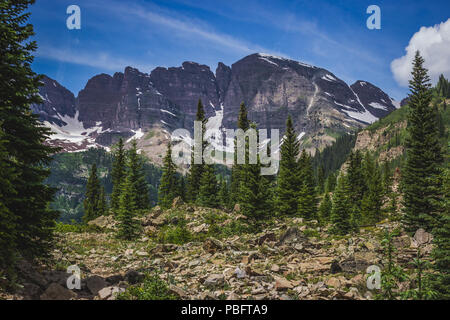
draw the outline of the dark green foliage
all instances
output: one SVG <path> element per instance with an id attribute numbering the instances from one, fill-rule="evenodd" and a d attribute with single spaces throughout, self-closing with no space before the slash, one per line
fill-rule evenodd
<path id="1" fill-rule="evenodd" d="M 158 202 L 161 207 L 165 209 L 170 208 L 172 204 L 174 199 L 178 196 L 179 192 L 178 187 L 179 183 L 177 178 L 176 167 L 172 159 L 172 154 L 171 143 L 169 143 L 167 151 L 163 163 L 163 172 L 160 183 L 159 190 L 158 198 Z"/>
<path id="2" fill-rule="evenodd" d="M 84 212 L 83 203 L 87 181 L 87 173 L 95 162 L 101 184 L 105 187 L 105 191 L 106 195 L 110 195 L 113 189 L 112 178 L 112 170 L 113 158 L 112 154 L 102 149 L 96 149 L 92 148 L 86 151 L 73 153 L 61 153 L 53 155 L 53 160 L 50 165 L 51 174 L 47 181 L 51 186 L 58 188 L 55 201 L 51 204 L 52 208 L 59 210 L 61 212 L 60 221 L 71 223 L 72 219 L 80 223 Z M 162 170 L 158 167 L 152 164 L 148 160 L 142 159 L 144 161 L 143 165 L 143 169 L 149 190 L 151 203 L 152 206 L 156 205 L 158 197 L 158 188 Z M 118 214 L 117 210 L 112 213 Z"/>
<path id="3" fill-rule="evenodd" d="M 117 216 L 119 223 L 117 231 L 117 237 L 123 239 L 127 240 L 131 240 L 135 239 L 138 235 L 140 230 L 139 229 L 140 225 L 138 220 L 135 219 L 139 209 L 138 202 L 138 195 L 135 190 L 135 181 L 133 181 L 133 177 L 129 174 L 126 178 L 121 195 L 120 200 L 120 204 Z"/>
<path id="4" fill-rule="evenodd" d="M 120 138 L 118 144 L 113 148 L 113 152 L 112 177 L 112 183 L 113 185 L 111 197 L 111 208 L 114 213 L 118 211 L 120 203 L 120 197 L 122 189 L 122 184 L 125 180 L 126 174 L 126 157 L 124 147 L 123 140 L 124 139 Z"/>
<path id="5" fill-rule="evenodd" d="M 333 205 L 331 215 L 331 221 L 332 227 L 330 230 L 332 233 L 340 235 L 345 235 L 349 233 L 352 229 L 350 224 L 352 209 L 352 205 L 351 200 L 349 196 L 350 192 L 350 187 L 347 176 L 341 174 L 338 179 L 337 185 L 335 191 L 333 195 Z"/>
<path id="6" fill-rule="evenodd" d="M 329 193 L 325 193 L 325 195 L 323 199 L 320 204 L 318 213 L 319 217 L 319 220 L 321 224 L 325 224 L 329 222 L 330 220 L 331 213 L 332 207 L 331 197 L 330 197 Z"/>
<path id="7" fill-rule="evenodd" d="M 437 292 L 438 298 L 448 300 L 450 299 L 450 199 L 450 170 L 447 166 L 444 176 L 443 189 L 444 201 L 442 207 L 442 211 L 438 218 L 438 222 L 433 230 L 434 242 L 434 248 L 432 255 L 435 261 L 434 266 L 436 273 L 432 282 L 433 289 Z"/>
<path id="8" fill-rule="evenodd" d="M 205 207 L 215 208 L 219 206 L 218 189 L 217 180 L 215 172 L 214 166 L 209 164 L 205 164 L 203 173 L 200 182 L 199 192 L 197 200 L 198 204 Z"/>
<path id="9" fill-rule="evenodd" d="M 186 226 L 186 222 L 184 218 L 181 218 L 176 225 L 171 225 L 162 228 L 158 235 L 158 239 L 157 240 L 161 243 L 168 243 L 182 245 L 186 243 L 190 242 L 194 240 L 194 236 L 188 229 Z"/>
<path id="10" fill-rule="evenodd" d="M 397 265 L 394 257 L 396 249 L 393 243 L 393 237 L 399 234 L 396 232 L 389 232 L 386 228 L 384 235 L 384 237 L 381 243 L 384 253 L 384 257 L 383 262 L 384 268 L 381 273 L 381 290 L 380 294 L 375 297 L 379 299 L 385 299 L 392 300 L 400 295 L 398 288 L 397 290 L 398 283 L 406 280 L 407 276 L 400 266 Z"/>
<path id="11" fill-rule="evenodd" d="M 367 153 L 364 160 L 364 175 L 367 182 L 367 190 L 364 194 L 361 204 L 361 210 L 363 214 L 364 221 L 367 223 L 372 224 L 379 222 L 381 220 L 382 216 L 381 208 L 383 203 L 383 196 L 384 196 L 382 180 L 381 173 L 380 169 L 372 157 Z"/>
<path id="12" fill-rule="evenodd" d="M 313 165 L 317 173 L 318 168 L 321 167 L 323 168 L 324 176 L 327 177 L 332 173 L 340 169 L 342 165 L 347 159 L 351 151 L 355 145 L 356 139 L 356 134 L 344 134 L 339 136 L 333 144 L 324 148 L 321 152 L 316 152 L 312 159 Z"/>
<path id="13" fill-rule="evenodd" d="M 421 227 L 428 231 L 432 230 L 436 223 L 441 195 L 440 180 L 441 173 L 440 166 L 443 161 L 438 136 L 435 109 L 430 106 L 432 96 L 427 71 L 423 66 L 424 61 L 418 51 L 415 57 L 410 85 L 411 92 L 409 105 L 410 109 L 408 120 L 406 145 L 407 159 L 402 174 L 402 183 L 405 229 L 411 233 Z"/>
<path id="14" fill-rule="evenodd" d="M 202 164 L 194 164 L 194 158 L 195 150 L 193 145 L 192 150 L 190 170 L 187 181 L 188 181 L 187 190 L 187 197 L 188 201 L 192 202 L 196 202 L 197 200 L 200 187 L 200 181 L 204 171 L 205 167 L 204 161 L 202 156 Z M 206 141 L 203 139 L 205 135 L 206 129 L 206 125 L 207 119 L 205 118 L 205 114 L 204 107 L 200 99 L 197 108 L 196 121 L 202 121 L 202 147 L 201 154 L 203 155 L 206 145 Z"/>
<path id="15" fill-rule="evenodd" d="M 336 186 L 337 180 L 336 174 L 334 173 L 330 173 L 326 180 L 325 191 L 326 192 L 333 192 Z"/>
<path id="16" fill-rule="evenodd" d="M 219 202 L 220 206 L 225 209 L 230 209 L 231 206 L 230 201 L 230 194 L 229 185 L 226 179 L 221 176 L 220 175 L 219 190 L 218 194 Z"/>
<path id="17" fill-rule="evenodd" d="M 132 190 L 136 195 L 136 203 L 138 210 L 143 210 L 148 209 L 150 205 L 149 194 L 149 190 L 145 176 L 145 173 L 143 169 L 144 158 L 138 155 L 137 151 L 137 147 L 136 140 L 132 140 L 132 145 L 128 153 L 127 176 L 130 180 L 132 186 Z"/>
<path id="18" fill-rule="evenodd" d="M 101 186 L 97 174 L 97 169 L 96 164 L 93 164 L 90 173 L 88 181 L 86 188 L 86 196 L 84 202 L 83 201 L 84 207 L 84 211 L 85 213 L 83 217 L 83 222 L 86 223 L 96 218 L 102 214 L 100 210 L 101 201 L 100 198 Z"/>
<path id="19" fill-rule="evenodd" d="M 309 156 L 304 149 L 298 162 L 299 170 L 299 180 L 301 185 L 298 194 L 298 204 L 297 211 L 298 215 L 306 219 L 313 219 L 317 218 L 317 206 L 318 200 L 316 192 L 316 186 L 314 178 L 314 174 L 310 154 Z"/>
<path id="20" fill-rule="evenodd" d="M 237 140 L 235 137 L 235 141 L 234 164 L 231 172 L 230 195 L 230 200 L 231 206 L 239 202 L 240 195 L 240 187 L 242 179 L 241 174 L 242 164 L 237 164 Z M 239 112 L 238 117 L 238 121 L 237 125 L 238 129 L 242 129 L 243 131 L 247 131 L 250 127 L 250 122 L 247 115 L 247 110 L 245 104 L 241 103 Z"/>
<path id="21" fill-rule="evenodd" d="M 359 232 L 360 228 L 360 227 L 362 224 L 362 218 L 361 209 L 358 205 L 354 204 L 352 210 L 351 209 L 350 226 L 352 231 L 355 232 Z"/>
<path id="22" fill-rule="evenodd" d="M 175 300 L 178 298 L 170 292 L 168 284 L 160 278 L 160 276 L 156 273 L 154 274 L 146 274 L 144 280 L 141 284 L 129 287 L 125 292 L 118 295 L 116 299 L 120 300 Z"/>
<path id="23" fill-rule="evenodd" d="M 31 69 L 33 58 L 32 54 L 37 47 L 35 42 L 29 40 L 34 34 L 32 25 L 27 23 L 30 15 L 27 8 L 35 2 L 31 0 L 19 0 L 15 1 L 2 1 L 0 7 L 0 126 L 2 145 L 2 167 L 6 170 L 2 174 L 3 181 L 2 190 L 3 196 L 9 196 L 1 205 L 2 218 L 1 223 L 5 222 L 5 226 L 0 227 L 9 230 L 7 235 L 0 236 L 12 241 L 6 247 L 27 258 L 32 259 L 46 256 L 50 251 L 53 240 L 53 230 L 58 213 L 50 208 L 48 204 L 53 200 L 55 190 L 43 183 L 50 173 L 46 166 L 51 160 L 50 156 L 57 149 L 43 144 L 50 134 L 50 130 L 41 125 L 37 116 L 31 112 L 30 105 L 42 103 L 42 99 L 38 96 L 38 88 L 41 84 L 40 79 Z M 5 259 L 10 260 L 9 253 Z"/>
<path id="24" fill-rule="evenodd" d="M 277 197 L 276 204 L 278 213 L 282 215 L 293 215 L 297 214 L 298 200 L 297 198 L 301 185 L 299 174 L 299 166 L 297 160 L 299 153 L 299 142 L 293 127 L 292 118 L 289 116 L 286 123 L 285 139 L 280 149 L 280 164 L 277 185 Z"/>
<path id="25" fill-rule="evenodd" d="M 325 189 L 325 176 L 324 169 L 323 165 L 320 165 L 317 172 L 317 190 L 319 194 L 320 194 L 324 193 Z"/>
<path id="26" fill-rule="evenodd" d="M 441 74 L 439 78 L 438 82 L 436 86 L 436 90 L 438 93 L 439 94 L 445 98 L 450 98 L 450 82 Z"/>
<path id="27" fill-rule="evenodd" d="M 362 163 L 362 153 L 358 150 L 355 152 L 351 152 L 349 156 L 348 163 L 347 175 L 350 186 L 350 193 L 349 195 L 353 204 L 356 205 L 360 208 L 361 206 L 361 202 L 366 191 L 367 187 L 366 182 L 368 178 L 364 175 Z"/>

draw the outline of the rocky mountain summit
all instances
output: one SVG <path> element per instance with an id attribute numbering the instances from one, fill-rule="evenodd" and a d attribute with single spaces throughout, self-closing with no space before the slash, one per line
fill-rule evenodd
<path id="1" fill-rule="evenodd" d="M 45 76 L 40 92 L 44 104 L 33 106 L 33 111 L 41 116 L 42 121 L 56 133 L 52 138 L 52 143 L 63 147 L 64 151 L 75 151 L 94 146 L 108 146 L 117 141 L 119 137 L 135 138 L 141 141 L 140 148 L 151 157 L 160 156 L 158 146 L 163 145 L 170 139 L 170 133 L 177 128 L 184 128 L 192 132 L 198 100 L 202 99 L 211 129 L 235 128 L 240 104 L 245 102 L 249 116 L 262 129 L 279 129 L 283 134 L 288 113 L 292 116 L 297 130 L 302 136 L 302 147 L 313 149 L 329 144 L 339 135 L 367 125 L 395 110 L 398 104 L 379 88 L 365 81 L 358 81 L 350 86 L 327 70 L 284 58 L 259 53 L 250 55 L 229 66 L 219 62 L 214 74 L 208 66 L 192 62 L 184 62 L 181 67 L 157 68 L 147 74 L 130 67 L 113 75 L 101 74 L 90 79 L 76 97 L 54 80 Z M 157 134 L 162 138 L 153 141 L 147 141 Z"/>
<path id="2" fill-rule="evenodd" d="M 383 250 L 380 243 L 384 228 L 392 229 L 398 227 L 398 223 L 386 221 L 378 225 L 363 228 L 360 234 L 338 237 L 331 236 L 326 228 L 313 221 L 305 221 L 299 218 L 274 219 L 259 233 L 245 231 L 249 226 L 244 216 L 240 215 L 238 206 L 231 212 L 192 206 L 175 199 L 172 209 L 162 211 L 158 206 L 140 218 L 143 232 L 139 241 L 121 241 L 114 237 L 116 222 L 112 216 L 102 216 L 90 222 L 91 230 L 80 231 L 72 230 L 60 231 L 58 237 L 59 241 L 53 252 L 53 259 L 45 265 L 38 267 L 25 263 L 21 266 L 23 287 L 22 291 L 13 296 L 0 294 L 2 298 L 17 299 L 115 299 L 116 295 L 143 282 L 146 274 L 154 274 L 167 284 L 169 293 L 179 299 L 271 299 L 332 300 L 353 299 L 360 300 L 373 299 L 376 292 L 366 287 L 366 268 L 371 265 L 384 266 Z M 419 247 L 426 258 L 432 249 L 431 236 L 421 229 L 412 237 L 402 233 L 392 241 L 397 251 L 396 262 L 406 270 L 412 267 L 410 263 L 415 256 Z M 69 290 L 66 286 L 68 275 L 65 268 L 74 264 L 81 268 L 81 290 Z M 399 286 L 407 289 L 410 283 L 406 281 Z"/>

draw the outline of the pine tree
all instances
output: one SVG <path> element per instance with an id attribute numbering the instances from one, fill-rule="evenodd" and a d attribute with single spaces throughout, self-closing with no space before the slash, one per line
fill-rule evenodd
<path id="1" fill-rule="evenodd" d="M 202 206 L 207 207 L 213 208 L 217 208 L 219 204 L 218 191 L 217 180 L 216 178 L 214 166 L 210 164 L 206 164 L 200 181 L 199 194 L 198 193 L 197 203 Z"/>
<path id="2" fill-rule="evenodd" d="M 18 0 L 16 1 L 3 1 L 0 6 L 0 128 L 2 132 L 4 149 L 6 154 L 4 166 L 14 171 L 14 175 L 7 178 L 15 190 L 14 195 L 3 204 L 3 213 L 9 211 L 8 215 L 16 222 L 14 232 L 10 235 L 14 240 L 10 247 L 15 249 L 21 256 L 31 259 L 47 255 L 52 247 L 54 225 L 59 213 L 51 209 L 49 204 L 53 199 L 55 189 L 44 183 L 50 173 L 48 167 L 51 160 L 51 155 L 58 150 L 43 143 L 51 135 L 51 130 L 41 125 L 37 115 L 33 114 L 30 108 L 30 104 L 41 104 L 42 100 L 38 94 L 38 87 L 42 85 L 39 77 L 31 69 L 33 58 L 32 54 L 37 48 L 35 41 L 29 40 L 34 34 L 32 25 L 27 23 L 30 15 L 27 8 L 35 2 L 31 0 Z"/>
<path id="3" fill-rule="evenodd" d="M 230 197 L 230 201 L 233 205 L 239 202 L 240 184 L 241 186 L 241 174 L 242 164 L 237 164 L 237 140 L 235 137 L 234 156 L 234 164 L 231 170 L 231 174 Z M 247 111 L 245 104 L 241 103 L 239 112 L 238 116 L 237 129 L 242 129 L 245 133 L 250 127 L 250 122 L 248 118 Z"/>
<path id="4" fill-rule="evenodd" d="M 224 177 L 221 176 L 219 186 L 219 191 L 218 195 L 220 206 L 225 209 L 229 209 L 230 208 L 229 187 L 227 181 Z"/>
<path id="5" fill-rule="evenodd" d="M 298 201 L 297 197 L 301 186 L 299 179 L 299 167 L 297 161 L 299 153 L 299 142 L 293 127 L 292 118 L 288 116 L 285 135 L 280 153 L 280 165 L 278 177 L 278 181 L 277 198 L 276 202 L 278 213 L 282 215 L 294 215 L 297 213 Z"/>
<path id="6" fill-rule="evenodd" d="M 442 189 L 443 189 L 442 193 L 444 196 L 444 200 L 441 204 L 442 210 L 438 218 L 438 222 L 433 230 L 434 241 L 434 247 L 432 253 L 433 258 L 435 262 L 434 264 L 434 268 L 436 272 L 432 280 L 433 289 L 438 293 L 438 299 L 450 300 L 450 199 L 450 169 L 447 168 L 444 175 Z"/>
<path id="7" fill-rule="evenodd" d="M 144 171 L 143 170 L 143 160 L 137 152 L 137 145 L 136 140 L 133 139 L 131 147 L 128 153 L 128 166 L 127 175 L 131 182 L 133 191 L 136 195 L 136 204 L 139 210 L 144 210 L 149 208 L 150 204 L 149 194 L 149 190 Z"/>
<path id="8" fill-rule="evenodd" d="M 332 207 L 331 197 L 330 197 L 329 193 L 325 193 L 325 195 L 321 203 L 320 203 L 318 215 L 319 215 L 319 220 L 321 224 L 325 224 L 329 222 L 330 220 L 331 213 Z"/>
<path id="9" fill-rule="evenodd" d="M 169 143 L 167 150 L 166 155 L 163 162 L 163 173 L 160 182 L 158 197 L 158 202 L 161 207 L 165 209 L 170 208 L 174 200 L 178 194 L 177 190 L 178 184 L 176 173 L 176 166 L 173 162 L 172 158 L 172 154 L 171 143 Z"/>
<path id="10" fill-rule="evenodd" d="M 246 163 L 240 169 L 241 179 L 239 199 L 239 203 L 241 204 L 241 209 L 243 214 L 254 221 L 260 221 L 269 215 L 272 209 L 271 192 L 270 183 L 266 176 L 261 175 L 261 169 L 262 165 L 258 154 L 256 164 L 249 164 L 249 145 L 247 141 L 246 146 Z M 251 127 L 256 130 L 256 125 L 252 123 Z"/>
<path id="11" fill-rule="evenodd" d="M 330 230 L 332 233 L 342 235 L 348 234 L 351 230 L 351 217 L 352 207 L 351 200 L 349 196 L 350 192 L 350 187 L 347 176 L 341 174 L 338 179 L 337 184 L 335 191 L 333 195 L 333 205 L 331 215 L 331 221 L 332 227 Z"/>
<path id="12" fill-rule="evenodd" d="M 389 196 L 392 191 L 392 175 L 388 160 L 383 163 L 382 171 L 382 175 L 383 185 L 384 195 Z"/>
<path id="13" fill-rule="evenodd" d="M 0 256 L 0 270 L 6 271 L 6 276 L 12 279 L 13 277 L 13 270 L 12 266 L 14 265 L 16 256 L 16 243 L 15 245 L 16 238 L 15 231 L 17 227 L 17 221 L 12 211 L 8 207 L 8 200 L 18 196 L 12 183 L 15 179 L 15 173 L 13 168 L 8 163 L 8 154 L 4 148 L 3 133 L 0 128 L 0 248 L 2 248 L 2 253 Z"/>
<path id="14" fill-rule="evenodd" d="M 122 185 L 125 180 L 126 176 L 126 158 L 124 146 L 122 137 L 120 138 L 118 143 L 113 153 L 114 157 L 112 171 L 112 178 L 113 188 L 111 196 L 111 208 L 115 214 L 118 210 L 120 205 L 120 196 L 123 188 Z"/>
<path id="15" fill-rule="evenodd" d="M 84 202 L 83 201 L 84 207 L 84 212 L 83 221 L 86 223 L 96 218 L 102 214 L 99 207 L 100 200 L 100 196 L 101 188 L 99 179 L 97 175 L 97 167 L 95 163 L 92 165 L 86 188 L 86 194 Z"/>
<path id="16" fill-rule="evenodd" d="M 351 232 L 352 231 L 358 233 L 360 228 L 362 221 L 361 209 L 358 205 L 354 204 L 351 212 L 350 223 Z"/>
<path id="17" fill-rule="evenodd" d="M 121 194 L 120 200 L 120 204 L 118 213 L 117 217 L 119 222 L 117 232 L 117 237 L 122 239 L 129 240 L 133 240 L 138 236 L 139 232 L 139 221 L 134 218 L 139 210 L 138 201 L 138 196 L 135 191 L 134 181 L 132 181 L 132 176 L 128 175 L 123 186 L 123 190 Z"/>
<path id="18" fill-rule="evenodd" d="M 325 187 L 325 182 L 324 169 L 323 165 L 320 165 L 317 172 L 317 189 L 319 193 L 320 194 L 324 193 Z"/>
<path id="19" fill-rule="evenodd" d="M 314 179 L 314 175 L 310 155 L 307 154 L 305 150 L 303 150 L 300 158 L 298 163 L 299 167 L 299 179 L 301 184 L 300 189 L 298 193 L 298 204 L 297 211 L 298 215 L 306 219 L 313 219 L 317 218 L 317 200 L 316 187 Z"/>
<path id="20" fill-rule="evenodd" d="M 430 105 L 431 99 L 430 80 L 426 70 L 423 66 L 424 60 L 417 51 L 413 64 L 412 79 L 410 83 L 411 92 L 409 105 L 410 109 L 408 116 L 406 147 L 406 160 L 402 177 L 402 183 L 404 214 L 403 222 L 407 231 L 411 233 L 421 227 L 430 232 L 436 224 L 437 215 L 439 210 L 439 200 L 441 196 L 440 184 L 441 174 L 440 166 L 443 160 L 439 143 L 435 110 Z"/>
<path id="21" fill-rule="evenodd" d="M 358 149 L 356 152 L 351 152 L 349 156 L 349 162 L 348 160 L 349 165 L 347 171 L 347 175 L 350 187 L 351 193 L 350 191 L 350 196 L 353 204 L 357 205 L 360 209 L 361 205 L 361 202 L 365 193 L 367 189 L 366 182 L 367 180 L 363 172 L 362 157 L 361 153 Z"/>
<path id="22" fill-rule="evenodd" d="M 366 179 L 368 182 L 368 188 L 366 192 L 363 197 L 361 205 L 361 209 L 364 215 L 364 218 L 367 223 L 373 224 L 378 222 L 382 219 L 381 210 L 384 196 L 382 180 L 381 173 L 379 168 L 376 164 L 371 156 L 367 155 L 365 160 L 366 173 Z"/>
<path id="23" fill-rule="evenodd" d="M 108 213 L 108 205 L 105 191 L 104 186 L 101 186 L 99 197 L 98 204 L 99 215 L 107 215 Z"/>
<path id="24" fill-rule="evenodd" d="M 188 176 L 187 197 L 190 202 L 196 202 L 198 196 L 200 185 L 200 181 L 202 176 L 205 169 L 205 163 L 202 157 L 202 164 L 195 164 L 194 161 L 195 157 L 194 156 L 194 145 L 192 148 L 192 152 L 190 170 Z M 205 115 L 204 107 L 200 99 L 198 102 L 196 117 L 196 121 L 202 121 L 202 156 L 204 150 L 206 146 L 206 141 L 204 141 L 205 134 L 206 130 L 206 123 L 207 121 Z"/>
<path id="25" fill-rule="evenodd" d="M 325 192 L 333 192 L 336 186 L 336 174 L 334 173 L 330 173 L 327 178 L 326 181 Z"/>

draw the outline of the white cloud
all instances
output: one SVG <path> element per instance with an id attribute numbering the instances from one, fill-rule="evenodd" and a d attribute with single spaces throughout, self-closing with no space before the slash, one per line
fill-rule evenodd
<path id="1" fill-rule="evenodd" d="M 416 51 L 419 50 L 422 56 L 425 60 L 425 66 L 429 71 L 429 75 L 435 84 L 440 74 L 445 74 L 443 75 L 450 78 L 450 18 L 446 21 L 431 27 L 421 27 L 419 31 L 412 36 L 406 49 L 406 55 L 392 61 L 391 64 L 391 70 L 396 81 L 402 86 L 408 86 L 408 80 L 409 80 L 412 67 L 412 62 Z"/>
<path id="2" fill-rule="evenodd" d="M 43 47 L 39 47 L 36 55 L 39 57 L 50 59 L 58 61 L 93 67 L 113 71 L 123 70 L 126 66 L 131 66 L 138 69 L 142 72 L 148 73 L 155 67 L 153 66 L 144 64 L 124 58 L 118 57 L 114 57 L 104 52 L 93 52 L 95 51 L 84 52 L 77 49 L 57 48 L 49 46 L 45 46 Z"/>

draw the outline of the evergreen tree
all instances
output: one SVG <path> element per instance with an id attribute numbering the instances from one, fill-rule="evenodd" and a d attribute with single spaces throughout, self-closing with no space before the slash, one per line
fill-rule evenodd
<path id="1" fill-rule="evenodd" d="M 121 137 L 113 153 L 114 158 L 113 162 L 112 173 L 112 178 L 113 188 L 111 196 L 111 208 L 115 214 L 118 210 L 120 205 L 120 196 L 123 188 L 122 185 L 125 180 L 126 176 L 126 158 L 123 140 Z"/>
<path id="2" fill-rule="evenodd" d="M 102 214 L 99 204 L 101 203 L 100 198 L 101 187 L 99 179 L 97 175 L 97 167 L 95 163 L 92 165 L 86 188 L 86 194 L 84 202 L 83 201 L 84 207 L 84 212 L 83 221 L 86 223 L 96 218 Z"/>
<path id="3" fill-rule="evenodd" d="M 359 232 L 360 227 L 362 222 L 361 209 L 358 205 L 354 204 L 351 212 L 350 223 L 350 225 L 351 231 L 355 232 Z"/>
<path id="4" fill-rule="evenodd" d="M 38 88 L 41 84 L 40 79 L 31 69 L 33 59 L 32 52 L 36 50 L 36 43 L 28 39 L 34 35 L 32 24 L 27 24 L 30 14 L 28 7 L 35 2 L 31 0 L 18 0 L 16 1 L 2 1 L 0 9 L 0 129 L 2 133 L 4 160 L 3 166 L 14 171 L 14 175 L 10 175 L 6 184 L 1 188 L 10 189 L 8 185 L 14 186 L 15 192 L 6 202 L 2 202 L 2 211 L 15 221 L 14 231 L 9 235 L 14 241 L 7 248 L 14 248 L 21 256 L 31 259 L 44 256 L 50 252 L 53 240 L 53 230 L 58 213 L 50 208 L 49 204 L 53 199 L 55 190 L 44 183 L 49 175 L 48 166 L 51 160 L 51 156 L 57 149 L 44 144 L 51 133 L 50 129 L 42 126 L 37 115 L 33 114 L 30 108 L 30 104 L 41 104 L 42 100 L 38 94 Z"/>
<path id="5" fill-rule="evenodd" d="M 178 183 L 176 173 L 176 166 L 173 162 L 172 158 L 172 154 L 171 143 L 169 143 L 167 151 L 163 163 L 163 173 L 160 182 L 158 197 L 158 202 L 161 207 L 165 209 L 170 208 L 174 200 L 177 196 Z"/>
<path id="6" fill-rule="evenodd" d="M 297 209 L 298 215 L 307 219 L 313 219 L 317 218 L 317 201 L 316 188 L 311 160 L 311 158 L 304 149 L 298 162 L 299 166 L 299 179 L 301 184 L 300 189 L 298 193 L 298 205 Z"/>
<path id="7" fill-rule="evenodd" d="M 149 192 L 148 186 L 143 169 L 143 159 L 138 155 L 137 150 L 137 144 L 135 139 L 133 139 L 131 148 L 128 152 L 128 170 L 127 174 L 129 178 L 132 185 L 132 190 L 136 195 L 136 205 L 139 210 L 143 210 L 148 209 L 150 205 Z"/>
<path id="8" fill-rule="evenodd" d="M 197 202 L 201 206 L 213 208 L 217 208 L 219 204 L 218 191 L 217 181 L 213 164 L 206 164 L 201 178 L 200 183 L 199 192 Z"/>
<path id="9" fill-rule="evenodd" d="M 350 191 L 350 196 L 353 204 L 357 205 L 359 209 L 361 206 L 361 201 L 367 188 L 366 183 L 367 180 L 363 172 L 362 157 L 362 153 L 358 150 L 355 152 L 351 152 L 349 156 L 347 175 L 350 187 L 351 193 Z"/>
<path id="10" fill-rule="evenodd" d="M 15 245 L 16 238 L 15 231 L 17 227 L 17 221 L 13 213 L 8 207 L 8 200 L 17 196 L 14 186 L 11 182 L 15 180 L 15 173 L 13 168 L 8 163 L 8 154 L 4 148 L 3 133 L 0 128 L 0 246 L 2 249 L 2 254 L 0 254 L 0 270 L 6 271 L 6 276 L 12 279 L 13 277 L 13 273 L 12 266 L 14 265 L 16 256 L 16 243 Z"/>
<path id="11" fill-rule="evenodd" d="M 434 241 L 434 246 L 432 254 L 435 262 L 434 264 L 434 268 L 436 272 L 433 278 L 432 284 L 433 288 L 437 293 L 439 299 L 450 300 L 450 199 L 450 170 L 448 167 L 445 171 L 442 188 L 443 190 L 444 200 L 442 204 L 442 211 L 438 218 L 438 222 L 433 231 Z"/>
<path id="12" fill-rule="evenodd" d="M 366 178 L 368 182 L 368 189 L 364 195 L 361 206 L 361 209 L 364 215 L 364 218 L 367 223 L 373 224 L 378 222 L 382 219 L 381 213 L 381 209 L 383 202 L 383 198 L 384 194 L 383 189 L 381 173 L 379 168 L 374 162 L 372 157 L 368 156 L 365 160 L 366 164 L 366 168 L 370 168 L 367 172 Z"/>
<path id="13" fill-rule="evenodd" d="M 388 160 L 383 163 L 382 172 L 383 188 L 385 196 L 389 196 L 392 191 L 392 175 Z"/>
<path id="14" fill-rule="evenodd" d="M 412 79 L 410 83 L 411 92 L 409 105 L 410 109 L 408 116 L 406 147 L 406 161 L 402 176 L 402 183 L 405 229 L 411 233 L 421 227 L 430 232 L 436 224 L 437 215 L 439 211 L 439 203 L 441 196 L 440 184 L 441 174 L 440 166 L 442 162 L 442 157 L 437 130 L 435 109 L 430 106 L 431 99 L 430 80 L 426 70 L 423 66 L 424 60 L 417 51 L 413 64 Z"/>
<path id="15" fill-rule="evenodd" d="M 330 173 L 326 180 L 326 183 L 325 192 L 333 192 L 336 186 L 336 174 L 334 173 Z"/>
<path id="16" fill-rule="evenodd" d="M 324 193 L 325 187 L 325 182 L 324 169 L 323 165 L 320 165 L 318 169 L 317 176 L 317 189 L 319 193 L 320 194 Z"/>
<path id="17" fill-rule="evenodd" d="M 227 209 L 230 207 L 229 188 L 228 184 L 226 179 L 221 176 L 219 186 L 220 184 L 218 196 L 220 205 L 223 208 Z"/>
<path id="18" fill-rule="evenodd" d="M 333 195 L 333 205 L 331 215 L 331 221 L 332 227 L 330 230 L 332 233 L 342 235 L 348 234 L 351 230 L 351 219 L 352 207 L 351 200 L 349 196 L 350 192 L 350 186 L 348 182 L 347 176 L 341 174 L 338 179 L 337 184 L 335 191 Z"/>
<path id="19" fill-rule="evenodd" d="M 331 197 L 330 197 L 329 193 L 325 193 L 325 195 L 319 207 L 319 220 L 321 224 L 325 224 L 329 222 L 330 220 L 331 213 L 332 207 Z"/>
<path id="20" fill-rule="evenodd" d="M 135 183 L 132 179 L 134 178 L 129 174 L 126 178 L 121 195 L 120 200 L 120 204 L 118 213 L 117 217 L 119 222 L 117 232 L 117 237 L 122 239 L 129 240 L 133 240 L 138 236 L 139 232 L 139 221 L 135 219 L 135 215 L 136 216 L 139 209 L 138 202 L 138 196 L 135 190 Z"/>
<path id="21" fill-rule="evenodd" d="M 193 145 L 191 160 L 190 171 L 188 175 L 187 199 L 192 202 L 196 202 L 198 195 L 200 187 L 200 181 L 202 176 L 205 169 L 205 163 L 202 157 L 202 164 L 194 164 L 194 147 Z M 206 124 L 207 120 L 205 114 L 204 107 L 201 100 L 199 100 L 198 103 L 196 117 L 196 121 L 202 121 L 202 156 L 204 150 L 206 146 L 206 141 L 204 140 L 206 129 Z"/>
<path id="22" fill-rule="evenodd" d="M 282 215 L 294 215 L 297 213 L 298 199 L 297 199 L 301 185 L 299 178 L 299 166 L 297 160 L 299 153 L 299 142 L 293 127 L 292 119 L 289 115 L 286 124 L 286 130 L 280 153 L 280 165 L 278 177 L 278 181 L 277 198 L 276 202 L 278 213 Z"/>
<path id="23" fill-rule="evenodd" d="M 242 164 L 237 164 L 237 140 L 235 137 L 234 156 L 234 164 L 231 170 L 231 174 L 230 197 L 230 201 L 233 205 L 238 202 L 240 197 L 239 192 L 240 194 L 241 176 L 241 172 Z M 239 112 L 238 117 L 238 121 L 237 125 L 238 129 L 242 129 L 245 133 L 250 127 L 250 121 L 248 120 L 247 111 L 245 104 L 241 103 Z"/>
<path id="24" fill-rule="evenodd" d="M 101 186 L 99 197 L 99 201 L 98 205 L 99 215 L 107 215 L 108 213 L 108 205 L 105 191 L 104 186 Z"/>
<path id="25" fill-rule="evenodd" d="M 261 175 L 261 165 L 259 155 L 257 155 L 257 164 L 250 164 L 249 161 L 248 149 L 246 152 L 246 164 L 241 167 L 240 171 L 241 177 L 241 181 L 239 199 L 241 206 L 242 213 L 254 221 L 259 221 L 268 216 L 272 209 L 271 196 L 271 189 L 269 185 L 269 181 L 265 176 Z M 256 125 L 252 123 L 251 127 L 256 130 Z M 247 141 L 246 145 L 246 149 L 250 148 Z"/>

